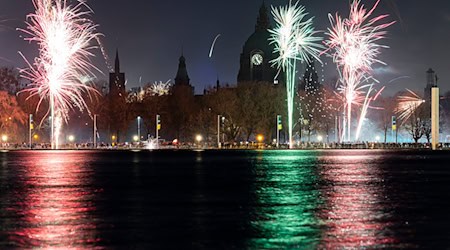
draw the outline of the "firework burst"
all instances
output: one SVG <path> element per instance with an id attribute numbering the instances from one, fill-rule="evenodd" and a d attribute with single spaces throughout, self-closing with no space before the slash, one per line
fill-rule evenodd
<path id="1" fill-rule="evenodd" d="M 370 18 L 381 0 L 378 0 L 372 9 L 368 10 L 360 4 L 360 0 L 355 0 L 351 5 L 350 10 L 350 14 L 348 18 L 343 18 L 336 14 L 335 16 L 329 15 L 331 26 L 328 30 L 327 34 L 329 37 L 325 43 L 328 48 L 326 52 L 330 52 L 340 74 L 340 85 L 339 89 L 345 97 L 345 101 L 347 124 L 347 140 L 351 141 L 352 105 L 362 106 L 363 113 L 360 115 L 365 116 L 370 101 L 366 100 L 368 99 L 373 88 L 373 83 L 377 81 L 372 76 L 373 66 L 375 63 L 386 64 L 378 59 L 382 48 L 388 47 L 377 43 L 377 42 L 385 37 L 387 33 L 385 29 L 396 22 L 383 22 L 389 15 L 382 15 Z M 360 122 L 362 122 L 364 117 L 360 117 Z M 363 125 L 358 124 L 358 129 Z M 358 140 L 359 133 L 356 137 Z"/>
<path id="2" fill-rule="evenodd" d="M 293 117 L 295 89 L 297 83 L 296 72 L 296 67 L 297 61 L 304 62 L 309 62 L 313 57 L 320 62 L 319 55 L 322 48 L 321 42 L 322 38 L 316 36 L 317 32 L 313 29 L 313 18 L 306 19 L 308 14 L 303 6 L 299 6 L 297 1 L 294 5 L 291 1 L 287 6 L 276 8 L 272 6 L 272 11 L 276 24 L 276 28 L 268 31 L 271 33 L 270 43 L 275 45 L 275 49 L 274 53 L 278 54 L 278 57 L 272 61 L 273 64 L 285 72 L 286 76 L 287 104 L 288 108 L 288 118 L 289 146 L 293 149 L 293 138 L 292 134 L 293 126 Z"/>
<path id="3" fill-rule="evenodd" d="M 163 81 L 157 82 L 156 82 L 150 86 L 150 91 L 152 95 L 157 96 L 161 96 L 168 95 L 172 86 L 169 79 L 168 81 L 164 82 Z"/>
<path id="4" fill-rule="evenodd" d="M 26 41 L 37 43 L 39 47 L 39 55 L 31 64 L 24 58 L 29 65 L 29 69 L 23 70 L 22 75 L 33 83 L 26 91 L 30 92 L 30 97 L 39 96 L 40 100 L 37 106 L 37 111 L 45 100 L 49 100 L 49 108 L 44 120 L 49 114 L 51 118 L 51 142 L 53 150 L 58 147 L 58 136 L 60 132 L 62 121 L 68 122 L 68 111 L 77 108 L 81 111 L 88 108 L 82 94 L 95 91 L 92 87 L 85 85 L 82 80 L 87 76 L 93 76 L 91 69 L 96 69 L 90 62 L 89 58 L 94 55 L 92 50 L 98 47 L 92 45 L 100 35 L 96 31 L 97 26 L 88 18 L 91 12 L 84 0 L 78 0 L 76 5 L 70 5 L 64 0 L 33 0 L 35 12 L 27 16 L 27 29 L 21 30 L 27 34 Z"/>
<path id="5" fill-rule="evenodd" d="M 404 95 L 400 96 L 397 98 L 398 102 L 395 112 L 398 116 L 398 119 L 402 120 L 402 123 L 408 120 L 411 116 L 425 101 L 424 99 L 414 92 L 408 89 L 405 89 L 408 91 L 409 95 Z"/>

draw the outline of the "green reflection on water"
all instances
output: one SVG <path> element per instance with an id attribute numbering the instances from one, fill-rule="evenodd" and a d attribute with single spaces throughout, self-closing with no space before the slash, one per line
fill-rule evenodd
<path id="1" fill-rule="evenodd" d="M 317 152 L 307 151 L 267 151 L 259 153 L 254 163 L 254 169 L 256 177 L 254 191 L 254 209 L 251 219 L 251 224 L 255 238 L 250 239 L 248 247 L 255 249 L 304 248 L 315 248 L 320 240 L 320 226 L 319 219 L 314 216 L 320 203 L 320 193 L 317 187 L 318 177 L 316 170 Z"/>

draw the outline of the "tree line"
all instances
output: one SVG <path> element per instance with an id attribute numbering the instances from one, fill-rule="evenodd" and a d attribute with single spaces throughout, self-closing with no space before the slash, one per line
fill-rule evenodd
<path id="1" fill-rule="evenodd" d="M 219 124 L 222 142 L 229 143 L 255 141 L 257 135 L 263 135 L 265 143 L 271 143 L 276 136 L 276 116 L 281 114 L 283 128 L 287 127 L 285 86 L 266 82 L 242 82 L 234 86 L 225 86 L 207 89 L 203 95 L 194 95 L 191 86 L 171 86 L 168 92 L 149 91 L 153 84 L 148 84 L 138 93 L 129 93 L 120 97 L 111 97 L 105 87 L 107 82 L 99 81 L 91 85 L 98 91 L 86 95 L 85 99 L 89 108 L 88 112 L 71 111 L 69 124 L 64 128 L 84 135 L 84 142 L 92 138 L 92 119 L 96 114 L 100 140 L 106 143 L 132 141 L 131 136 L 136 133 L 136 117 L 142 117 L 141 130 L 142 140 L 147 140 L 147 135 L 155 137 L 156 123 L 156 115 L 161 115 L 161 124 L 160 137 L 167 140 L 177 139 L 182 142 L 193 142 L 198 134 L 202 135 L 204 142 L 213 145 L 217 140 L 217 129 Z M 47 119 L 42 119 L 47 115 L 48 103 L 42 103 L 41 108 L 37 110 L 38 96 L 31 96 L 25 91 L 21 91 L 21 80 L 17 71 L 10 68 L 0 68 L 0 134 L 8 134 L 8 141 L 27 142 L 29 113 L 33 115 L 34 125 L 33 134 L 42 142 L 48 140 L 49 128 Z M 316 135 L 323 135 L 325 140 L 334 141 L 335 130 L 337 118 L 343 113 L 342 100 L 334 84 L 311 85 L 304 78 L 300 82 L 296 98 L 295 129 L 297 139 L 306 142 L 316 140 Z M 391 126 L 392 116 L 396 116 L 397 97 L 403 93 L 399 93 L 391 97 L 380 97 L 372 103 L 373 109 L 369 110 L 368 118 L 378 131 L 382 131 L 386 142 Z M 417 142 L 421 139 L 430 140 L 429 104 L 425 104 L 417 108 L 407 120 L 397 122 L 400 132 L 408 135 L 411 141 Z M 450 124 L 450 92 L 446 92 L 441 101 L 441 130 L 447 130 L 446 124 Z M 285 132 L 281 130 L 281 141 L 288 141 Z M 356 113 L 361 111 L 355 109 Z"/>

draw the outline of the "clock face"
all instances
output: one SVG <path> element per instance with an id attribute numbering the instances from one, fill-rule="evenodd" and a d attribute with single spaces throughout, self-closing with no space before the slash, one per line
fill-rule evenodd
<path id="1" fill-rule="evenodd" d="M 253 65 L 259 66 L 260 65 L 263 63 L 263 58 L 261 54 L 254 54 L 251 59 Z"/>

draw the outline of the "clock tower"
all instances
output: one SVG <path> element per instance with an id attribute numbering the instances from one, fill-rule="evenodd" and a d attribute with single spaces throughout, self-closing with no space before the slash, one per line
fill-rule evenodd
<path id="1" fill-rule="evenodd" d="M 269 40 L 270 36 L 270 32 L 267 30 L 271 28 L 268 10 L 263 1 L 263 3 L 259 11 L 254 33 L 247 39 L 240 57 L 240 68 L 238 76 L 238 82 L 255 81 L 261 81 L 274 82 L 277 73 L 277 69 L 273 67 L 270 61 L 276 58 L 274 52 L 274 46 L 270 44 Z"/>

